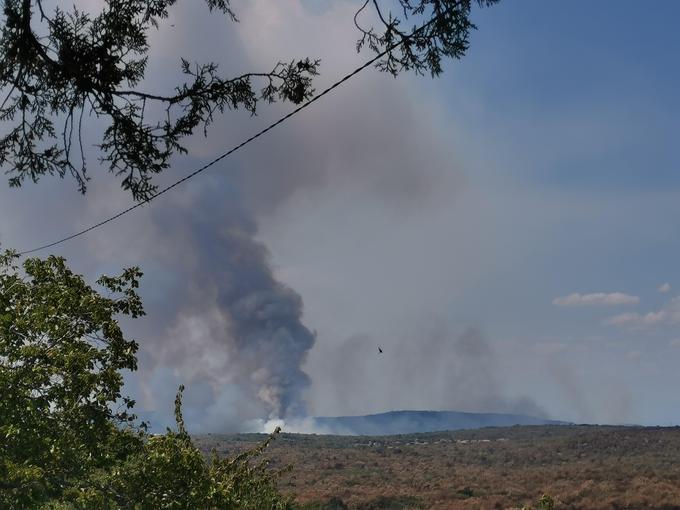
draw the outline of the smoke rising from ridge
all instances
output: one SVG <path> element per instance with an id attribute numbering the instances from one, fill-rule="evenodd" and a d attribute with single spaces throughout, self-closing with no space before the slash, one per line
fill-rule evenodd
<path id="1" fill-rule="evenodd" d="M 302 322 L 303 303 L 300 295 L 273 277 L 267 249 L 255 239 L 256 226 L 236 200 L 212 191 L 205 191 L 199 195 L 202 202 L 218 207 L 199 210 L 192 201 L 183 206 L 176 203 L 172 209 L 154 217 L 160 231 L 173 231 L 173 238 L 167 241 L 167 254 L 160 259 L 166 268 L 182 267 L 182 285 L 163 305 L 164 310 L 153 311 L 165 315 L 169 324 L 162 339 L 151 339 L 158 364 L 176 367 L 181 376 L 208 384 L 218 394 L 223 386 L 234 386 L 248 398 L 256 398 L 270 419 L 304 415 L 306 411 L 302 396 L 310 381 L 301 367 L 316 337 Z"/>
<path id="2" fill-rule="evenodd" d="M 530 398 L 513 396 L 506 393 L 498 376 L 500 362 L 493 346 L 478 329 L 470 328 L 456 334 L 442 324 L 423 328 L 419 335 L 410 334 L 390 339 L 388 344 L 366 335 L 354 336 L 325 352 L 314 352 L 317 369 L 310 373 L 313 383 L 312 401 L 322 396 L 342 415 L 357 415 L 403 409 L 514 413 L 546 418 L 546 412 Z M 382 344 L 384 351 L 382 355 L 377 354 L 377 344 Z"/>

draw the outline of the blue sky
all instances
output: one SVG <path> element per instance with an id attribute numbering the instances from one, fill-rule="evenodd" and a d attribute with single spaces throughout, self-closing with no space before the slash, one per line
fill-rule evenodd
<path id="1" fill-rule="evenodd" d="M 479 30 L 468 58 L 454 67 L 445 80 L 454 90 L 459 84 L 476 92 L 482 113 L 470 121 L 475 127 L 473 138 L 481 139 L 486 131 L 489 148 L 498 164 L 478 168 L 487 184 L 512 182 L 520 188 L 562 199 L 565 209 L 554 232 L 545 233 L 545 245 L 563 247 L 565 259 L 541 257 L 543 263 L 561 268 L 552 279 L 557 283 L 569 281 L 563 271 L 573 268 L 572 278 L 583 279 L 594 287 L 617 284 L 642 290 L 650 281 L 671 279 L 677 246 L 677 164 L 678 94 L 680 75 L 673 63 L 680 41 L 671 24 L 679 8 L 675 2 L 659 2 L 645 11 L 633 2 L 608 3 L 506 2 L 479 14 Z M 466 111 L 458 99 L 451 100 L 453 117 L 458 118 Z"/>
<path id="2" fill-rule="evenodd" d="M 678 164 L 680 36 L 674 26 L 680 12 L 676 1 L 505 1 L 473 14 L 478 26 L 465 59 L 448 63 L 441 78 L 390 77 L 367 71 L 277 131 L 160 201 L 86 238 L 54 250 L 90 277 L 136 263 L 147 273 L 142 290 L 150 314 L 128 328 L 141 344 L 140 371 L 127 379 L 142 408 L 168 420 L 176 386 L 186 382 L 189 424 L 195 430 L 226 430 L 240 427 L 245 419 L 267 418 L 267 406 L 258 400 L 257 364 L 235 353 L 229 331 L 232 316 L 208 290 L 230 283 L 209 277 L 223 269 L 229 229 L 243 228 L 253 245 L 267 250 L 274 277 L 296 291 L 304 303 L 303 323 L 318 336 L 301 367 L 311 378 L 304 397 L 311 415 L 357 414 L 407 408 L 535 412 L 570 421 L 660 424 L 680 424 L 680 310 L 677 262 L 680 251 L 680 176 Z M 319 89 L 368 57 L 353 52 L 352 1 L 314 2 L 257 0 L 236 6 L 242 22 L 232 30 L 222 30 L 224 21 L 178 4 L 167 27 L 154 36 L 148 88 L 163 87 L 175 73 L 177 52 L 198 58 L 215 58 L 234 70 L 267 68 L 273 60 L 305 55 L 323 58 Z M 92 169 L 95 180 L 87 197 L 79 197 L 71 183 L 49 180 L 18 190 L 0 189 L 0 242 L 19 249 L 52 238 L 58 230 L 79 228 L 128 204 L 128 196 L 110 191 L 117 183 Z M 287 109 L 276 105 L 256 118 L 231 113 L 218 120 L 207 138 L 191 139 L 187 158 L 179 158 L 163 179 L 175 178 L 223 151 Z M 479 350 L 465 351 L 461 338 L 477 338 Z"/>
<path id="3" fill-rule="evenodd" d="M 515 169 L 514 177 L 563 190 L 570 188 L 585 191 L 663 190 L 678 183 L 673 138 L 677 125 L 679 73 L 675 64 L 679 41 L 672 24 L 680 8 L 675 2 L 658 2 L 641 9 L 639 2 L 610 2 L 508 2 L 480 12 L 478 24 L 484 28 L 475 36 L 469 57 L 449 73 L 447 81 L 453 85 L 458 77 L 469 87 L 477 91 L 489 114 L 494 117 L 492 132 L 514 146 L 551 148 L 551 162 L 519 159 L 520 168 Z"/>
<path id="4" fill-rule="evenodd" d="M 668 346 L 678 332 L 677 325 L 660 330 L 613 331 L 601 324 L 605 309 L 558 309 L 546 297 L 574 292 L 621 291 L 640 296 L 639 310 L 657 310 L 669 296 L 656 292 L 657 285 L 675 279 L 680 218 L 677 144 L 680 74 L 674 63 L 680 47 L 680 39 L 672 26 L 680 8 L 676 2 L 659 2 L 645 6 L 632 2 L 506 2 L 477 14 L 479 32 L 473 37 L 471 51 L 464 61 L 452 64 L 443 82 L 452 92 L 447 103 L 452 118 L 471 126 L 470 143 L 474 156 L 490 164 L 478 164 L 470 177 L 488 190 L 502 188 L 503 202 L 516 193 L 521 204 L 508 205 L 499 219 L 507 236 L 508 252 L 519 252 L 511 267 L 503 266 L 483 293 L 497 296 L 492 329 L 501 334 L 551 336 L 575 349 L 573 337 L 602 336 L 612 347 L 590 348 L 587 359 L 571 353 L 571 363 L 582 370 L 582 379 L 594 384 L 603 379 L 600 370 L 629 387 L 642 414 L 629 419 L 649 422 L 678 421 L 676 396 L 678 351 Z"/>

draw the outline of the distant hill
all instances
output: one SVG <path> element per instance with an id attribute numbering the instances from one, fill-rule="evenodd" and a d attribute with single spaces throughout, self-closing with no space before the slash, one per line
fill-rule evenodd
<path id="1" fill-rule="evenodd" d="M 384 435 L 405 434 L 449 430 L 472 429 L 487 427 L 499 427 L 517 425 L 558 425 L 567 423 L 557 421 L 516 414 L 484 413 L 474 413 L 447 411 L 393 411 L 384 413 L 361 416 L 317 417 L 313 419 L 316 426 L 320 431 L 331 434 L 346 435 Z"/>

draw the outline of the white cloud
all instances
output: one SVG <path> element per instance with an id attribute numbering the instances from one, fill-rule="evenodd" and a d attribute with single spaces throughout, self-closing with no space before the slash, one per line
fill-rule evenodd
<path id="1" fill-rule="evenodd" d="M 641 314 L 634 312 L 625 313 L 611 317 L 605 320 L 605 324 L 620 327 L 649 327 L 661 325 L 680 324 L 680 298 L 676 297 L 664 305 L 660 310 Z"/>
<path id="2" fill-rule="evenodd" d="M 593 293 L 587 294 L 573 293 L 566 296 L 555 298 L 552 303 L 557 306 L 604 306 L 627 305 L 636 304 L 640 302 L 639 297 L 625 294 L 620 292 L 612 293 Z"/>
<path id="3" fill-rule="evenodd" d="M 667 282 L 665 283 L 664 283 L 657 288 L 658 292 L 663 293 L 667 293 L 671 291 L 672 289 L 671 285 Z"/>

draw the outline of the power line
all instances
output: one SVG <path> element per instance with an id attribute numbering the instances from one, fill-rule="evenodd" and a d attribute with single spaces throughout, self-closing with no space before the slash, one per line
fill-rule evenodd
<path id="1" fill-rule="evenodd" d="M 283 123 L 368 67 L 372 65 L 408 40 L 422 31 L 432 24 L 441 16 L 447 15 L 448 10 L 436 16 L 415 30 L 408 36 L 391 45 L 371 59 L 366 62 L 293 110 L 242 142 L 184 177 L 165 187 L 144 200 L 124 209 L 109 217 L 82 230 L 53 242 L 19 252 L 18 255 L 25 255 L 46 249 L 66 242 L 86 234 L 119 218 L 146 204 L 206 170 L 220 161 Z"/>

